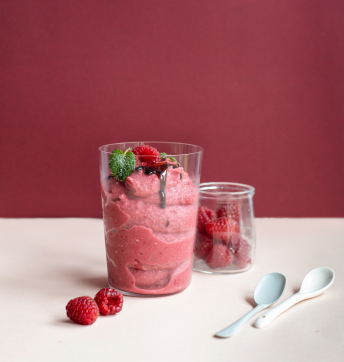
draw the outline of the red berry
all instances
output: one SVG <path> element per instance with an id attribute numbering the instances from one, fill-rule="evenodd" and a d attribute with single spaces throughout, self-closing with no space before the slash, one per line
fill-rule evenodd
<path id="1" fill-rule="evenodd" d="M 97 304 L 99 308 L 100 314 L 105 315 L 112 315 L 118 313 L 122 310 L 123 302 L 123 297 L 122 293 L 112 288 L 102 288 L 96 295 L 94 299 Z"/>
<path id="2" fill-rule="evenodd" d="M 224 204 L 219 207 L 216 211 L 217 216 L 218 218 L 225 217 L 232 219 L 238 223 L 240 226 L 240 218 L 241 218 L 239 205 L 236 201 L 232 201 L 227 204 Z"/>
<path id="3" fill-rule="evenodd" d="M 229 240 L 232 235 L 240 232 L 240 228 L 238 224 L 238 223 L 231 219 L 224 217 L 221 218 L 209 221 L 206 225 L 206 230 L 209 234 L 215 238 L 220 240 L 225 241 Z"/>
<path id="4" fill-rule="evenodd" d="M 211 268 L 219 268 L 227 266 L 231 264 L 233 260 L 233 256 L 232 254 L 225 245 L 221 244 L 215 244 L 210 252 L 207 257 L 206 260 L 207 265 Z"/>
<path id="5" fill-rule="evenodd" d="M 245 268 L 249 263 L 250 265 L 252 261 L 250 257 L 250 251 L 251 247 L 248 242 L 244 239 L 240 238 L 238 242 L 238 244 L 237 248 L 235 252 L 235 259 L 234 264 L 235 264 L 241 268 Z"/>
<path id="6" fill-rule="evenodd" d="M 146 162 L 137 161 L 136 166 L 146 166 L 149 164 Z"/>
<path id="7" fill-rule="evenodd" d="M 197 227 L 200 232 L 203 233 L 206 231 L 206 224 L 210 221 L 214 219 L 215 219 L 215 212 L 204 206 L 200 206 L 198 212 L 198 220 Z"/>
<path id="8" fill-rule="evenodd" d="M 73 299 L 69 301 L 66 307 L 67 312 L 67 316 L 73 321 L 79 324 L 86 325 L 93 324 L 96 320 L 99 314 L 99 309 L 96 303 L 92 298 L 87 296 L 84 296 Z"/>
<path id="9" fill-rule="evenodd" d="M 196 239 L 195 246 L 195 250 L 194 252 L 196 257 L 203 259 L 205 259 L 211 250 L 213 246 L 213 239 L 208 235 L 198 234 Z"/>
<path id="10" fill-rule="evenodd" d="M 160 153 L 154 148 L 150 146 L 146 145 L 142 145 L 133 149 L 132 152 L 136 155 L 141 157 L 138 157 L 138 162 L 141 163 L 145 162 L 148 164 L 153 164 L 159 162 L 161 162 Z"/>
<path id="11" fill-rule="evenodd" d="M 224 244 L 229 248 L 232 253 L 235 253 L 239 246 L 239 242 L 241 239 L 241 234 L 237 233 L 233 233 L 235 234 L 230 234 L 229 238 L 225 240 L 222 240 L 223 244 Z"/>

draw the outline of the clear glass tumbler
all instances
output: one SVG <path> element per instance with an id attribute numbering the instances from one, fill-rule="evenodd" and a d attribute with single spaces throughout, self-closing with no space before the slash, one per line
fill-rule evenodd
<path id="1" fill-rule="evenodd" d="M 200 184 L 199 197 L 200 203 L 198 213 L 198 217 L 197 232 L 194 253 L 194 270 L 206 273 L 217 274 L 237 273 L 250 269 L 254 262 L 256 242 L 256 238 L 254 222 L 253 197 L 255 190 L 252 186 L 242 184 L 225 182 L 212 182 Z"/>
<path id="2" fill-rule="evenodd" d="M 198 195 L 201 163 L 203 148 L 194 145 L 178 143 L 152 142 L 111 143 L 100 148 L 100 175 L 109 286 L 129 295 L 151 296 L 172 294 L 184 290 L 190 284 L 193 264 L 193 252 L 197 219 Z M 123 151 L 130 149 L 139 154 L 135 156 L 134 167 L 124 180 L 122 173 L 113 170 L 113 163 L 109 168 L 109 162 L 115 156 L 110 156 L 115 149 Z M 147 147 L 136 148 L 143 145 L 148 145 L 155 148 L 161 154 L 157 156 L 147 151 Z M 118 167 L 126 166 L 126 161 Z M 119 157 L 124 157 L 122 153 Z"/>

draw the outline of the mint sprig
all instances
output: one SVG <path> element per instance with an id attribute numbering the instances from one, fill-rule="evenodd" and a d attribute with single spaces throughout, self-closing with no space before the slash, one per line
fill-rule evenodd
<path id="1" fill-rule="evenodd" d="M 160 157 L 163 159 L 169 158 L 172 162 L 174 162 L 178 163 L 176 159 L 174 157 L 170 156 L 169 156 L 164 152 L 162 153 L 160 153 Z"/>
<path id="2" fill-rule="evenodd" d="M 136 163 L 136 157 L 129 147 L 124 153 L 122 150 L 117 149 L 112 152 L 109 157 L 109 167 L 112 172 L 113 176 L 118 180 L 124 182 L 128 176 L 132 173 L 135 167 Z"/>

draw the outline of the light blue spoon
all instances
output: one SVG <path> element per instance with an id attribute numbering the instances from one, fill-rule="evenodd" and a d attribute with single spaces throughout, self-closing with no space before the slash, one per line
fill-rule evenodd
<path id="1" fill-rule="evenodd" d="M 255 308 L 233 324 L 226 328 L 214 334 L 218 337 L 224 337 L 222 338 L 230 337 L 237 333 L 252 317 L 261 311 L 267 308 L 276 302 L 280 298 L 284 291 L 286 284 L 286 278 L 283 274 L 277 273 L 270 273 L 261 278 L 256 287 L 254 293 L 254 299 L 257 304 Z"/>

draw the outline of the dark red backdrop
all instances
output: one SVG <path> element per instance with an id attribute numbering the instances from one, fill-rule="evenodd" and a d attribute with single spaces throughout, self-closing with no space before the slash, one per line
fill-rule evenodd
<path id="1" fill-rule="evenodd" d="M 344 216 L 343 184 L 344 128 L 343 100 L 344 96 L 344 2 L 337 0 L 250 1 L 246 0 L 169 0 L 95 1 L 88 0 L 30 1 L 3 0 L 0 5 L 1 57 L 1 145 L 0 212 L 1 217 L 74 216 L 101 217 L 100 191 L 98 185 L 98 146 L 112 142 L 146 140 L 176 141 L 202 145 L 205 150 L 202 181 L 233 181 L 251 184 L 256 187 L 255 208 L 257 216 Z"/>

